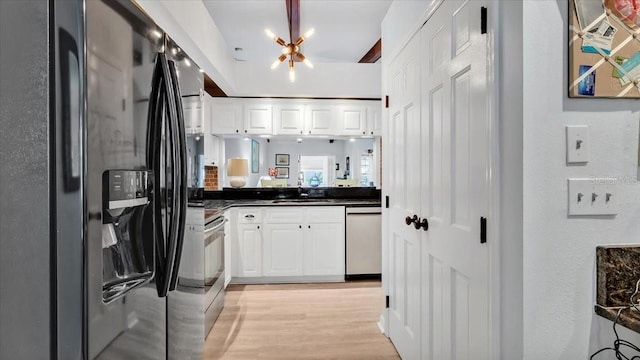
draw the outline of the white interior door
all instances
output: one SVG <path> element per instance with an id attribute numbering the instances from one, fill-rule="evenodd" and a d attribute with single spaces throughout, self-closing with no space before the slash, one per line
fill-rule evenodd
<path id="1" fill-rule="evenodd" d="M 420 48 L 419 37 L 415 36 L 405 49 L 390 65 L 388 84 L 390 88 L 390 100 L 388 133 L 386 149 L 390 152 L 387 172 L 390 192 L 389 227 L 389 318 L 389 335 L 401 357 L 405 359 L 418 359 L 420 352 L 420 233 L 412 224 L 406 225 L 405 218 L 420 214 L 420 150 L 420 65 L 418 57 Z"/>
<path id="2" fill-rule="evenodd" d="M 480 14 L 483 1 L 446 0 L 421 30 L 422 74 L 422 156 L 423 164 L 421 176 L 423 180 L 422 205 L 422 216 L 429 220 L 429 230 L 421 232 L 422 254 L 422 359 L 488 359 L 490 355 L 489 336 L 490 331 L 489 318 L 488 246 L 480 242 L 480 218 L 487 215 L 489 163 L 488 159 L 487 72 L 487 36 L 480 33 Z"/>

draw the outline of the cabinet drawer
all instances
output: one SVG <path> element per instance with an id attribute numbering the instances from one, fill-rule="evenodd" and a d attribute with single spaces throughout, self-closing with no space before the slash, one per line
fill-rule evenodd
<path id="1" fill-rule="evenodd" d="M 238 223 L 242 224 L 253 223 L 262 223 L 262 218 L 261 209 L 257 208 L 248 208 L 244 209 L 238 209 Z"/>
<path id="2" fill-rule="evenodd" d="M 316 206 L 312 207 L 307 207 L 307 222 L 312 223 L 344 223 L 345 215 L 345 208 L 342 206 Z"/>
<path id="3" fill-rule="evenodd" d="M 288 207 L 273 208 L 269 208 L 265 210 L 265 223 L 270 224 L 302 224 L 304 220 L 304 207 L 294 207 L 286 206 Z"/>

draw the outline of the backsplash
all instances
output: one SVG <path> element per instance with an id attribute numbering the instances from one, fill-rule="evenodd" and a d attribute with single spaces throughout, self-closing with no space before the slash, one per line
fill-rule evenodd
<path id="1" fill-rule="evenodd" d="M 214 191 L 219 189 L 219 184 L 218 167 L 214 165 L 205 165 L 205 183 L 204 187 L 205 191 Z"/>
<path id="2" fill-rule="evenodd" d="M 629 299 L 635 289 L 635 285 L 640 278 L 640 245 L 636 246 L 621 246 L 617 247 L 605 246 L 596 247 L 597 278 L 597 304 L 607 307 L 622 306 L 629 305 Z"/>
<path id="3" fill-rule="evenodd" d="M 633 246 L 600 246 L 596 248 L 597 284 L 597 298 L 595 308 L 595 313 L 612 321 L 616 321 L 621 325 L 640 333 L 640 312 L 629 309 L 630 298 L 634 291 L 636 283 L 640 278 L 640 245 Z"/>

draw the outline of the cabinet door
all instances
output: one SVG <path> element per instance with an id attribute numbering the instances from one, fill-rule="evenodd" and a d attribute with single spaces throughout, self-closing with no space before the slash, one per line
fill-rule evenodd
<path id="1" fill-rule="evenodd" d="M 345 254 L 344 223 L 310 223 L 306 225 L 304 248 L 304 276 L 321 275 L 345 275 Z"/>
<path id="2" fill-rule="evenodd" d="M 337 118 L 335 106 L 326 104 L 310 104 L 306 106 L 304 122 L 305 120 L 305 134 L 318 135 L 334 135 L 336 131 L 336 118 Z"/>
<path id="3" fill-rule="evenodd" d="M 382 126 L 381 111 L 382 111 L 380 102 L 376 102 L 373 104 L 369 105 L 367 109 L 368 127 L 367 131 L 369 135 L 380 136 L 382 131 Z"/>
<path id="4" fill-rule="evenodd" d="M 242 104 L 240 101 L 233 99 L 211 99 L 210 114 L 211 133 L 215 135 L 223 135 L 243 133 L 242 108 Z"/>
<path id="5" fill-rule="evenodd" d="M 367 121 L 367 110 L 365 105 L 340 105 L 338 111 L 339 115 L 338 122 L 339 127 L 338 132 L 339 135 L 366 135 Z"/>
<path id="6" fill-rule="evenodd" d="M 235 261 L 235 266 L 236 272 L 233 276 L 244 277 L 257 277 L 262 276 L 262 237 L 261 226 L 256 224 L 243 224 L 238 225 L 237 246 L 234 250 L 238 250 L 233 254 Z"/>
<path id="7" fill-rule="evenodd" d="M 200 96 L 191 96 L 182 98 L 183 108 L 183 113 L 185 124 L 185 129 L 187 134 L 199 134 L 203 133 L 204 129 L 204 99 L 202 95 Z"/>
<path id="8" fill-rule="evenodd" d="M 269 135 L 272 134 L 272 105 L 263 103 L 259 103 L 247 102 L 244 107 L 244 133 L 249 134 L 265 134 Z"/>
<path id="9" fill-rule="evenodd" d="M 274 135 L 301 135 L 304 131 L 304 106 L 300 104 L 293 104 L 289 105 L 280 105 L 274 106 Z"/>
<path id="10" fill-rule="evenodd" d="M 264 231 L 264 261 L 263 276 L 299 276 L 303 275 L 303 230 L 301 224 L 266 224 Z"/>

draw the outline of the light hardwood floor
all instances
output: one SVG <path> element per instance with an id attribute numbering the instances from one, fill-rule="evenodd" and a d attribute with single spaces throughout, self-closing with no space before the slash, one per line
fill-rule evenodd
<path id="1" fill-rule="evenodd" d="M 379 281 L 367 281 L 329 284 L 244 285 L 230 285 L 227 290 L 224 309 L 205 342 L 204 359 L 279 359 L 400 359 L 392 344 L 380 331 L 377 324 L 383 305 L 383 296 Z"/>

